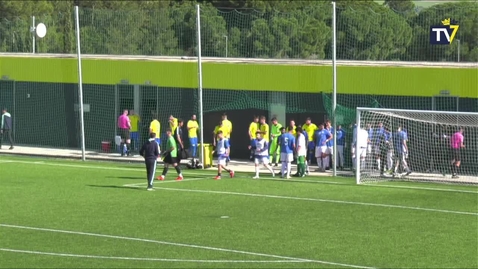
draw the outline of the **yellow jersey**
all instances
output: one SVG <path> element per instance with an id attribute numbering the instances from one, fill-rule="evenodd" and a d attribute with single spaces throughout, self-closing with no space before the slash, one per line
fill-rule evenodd
<path id="1" fill-rule="evenodd" d="M 137 115 L 130 115 L 128 116 L 130 120 L 131 127 L 130 131 L 133 132 L 138 132 L 138 126 L 140 121 L 140 117 Z"/>
<path id="2" fill-rule="evenodd" d="M 175 133 L 176 129 L 178 126 L 178 120 L 177 118 L 173 118 L 173 122 L 170 122 L 169 125 L 173 134 Z"/>
<path id="3" fill-rule="evenodd" d="M 293 136 L 296 136 L 296 126 L 294 126 L 292 132 Z M 287 132 L 289 132 L 291 128 L 290 127 L 289 125 L 286 129 Z"/>
<path id="4" fill-rule="evenodd" d="M 251 122 L 250 126 L 249 127 L 249 134 L 252 135 L 252 136 L 254 140 L 255 135 L 259 128 L 259 123 L 255 122 Z"/>
<path id="5" fill-rule="evenodd" d="M 269 142 L 270 140 L 269 125 L 266 123 L 260 125 L 260 131 L 262 132 L 262 136 L 265 141 Z"/>
<path id="6" fill-rule="evenodd" d="M 314 124 L 312 123 L 308 125 L 306 124 L 303 125 L 302 128 L 307 134 L 308 136 L 308 141 L 314 141 L 313 138 L 315 131 L 319 128 Z"/>
<path id="7" fill-rule="evenodd" d="M 150 128 L 150 133 L 154 133 L 156 134 L 156 138 L 160 138 L 161 137 L 160 130 L 160 122 L 157 120 L 153 120 L 150 124 L 149 130 Z"/>
<path id="8" fill-rule="evenodd" d="M 220 125 L 216 126 L 214 130 L 214 134 L 217 135 L 219 131 L 222 131 L 223 134 L 226 139 L 227 132 L 227 128 L 223 127 L 225 126 L 218 126 Z"/>
<path id="9" fill-rule="evenodd" d="M 222 121 L 222 125 L 225 129 L 227 132 L 227 137 L 226 135 L 225 133 L 225 138 L 229 138 L 231 133 L 232 133 L 232 125 L 231 121 L 230 121 L 226 119 Z"/>
<path id="10" fill-rule="evenodd" d="M 199 127 L 197 121 L 195 120 L 189 120 L 187 124 L 188 132 L 188 137 L 191 138 L 197 138 L 197 132 Z"/>

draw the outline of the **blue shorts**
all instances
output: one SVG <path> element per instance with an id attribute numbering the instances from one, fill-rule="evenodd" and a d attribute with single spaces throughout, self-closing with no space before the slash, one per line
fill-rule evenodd
<path id="1" fill-rule="evenodd" d="M 314 150 L 315 150 L 315 143 L 313 141 L 309 141 L 308 145 L 308 149 L 309 151 Z"/>
<path id="2" fill-rule="evenodd" d="M 139 132 L 130 132 L 130 136 L 131 140 L 139 140 Z"/>
<path id="3" fill-rule="evenodd" d="M 198 138 L 196 137 L 192 137 L 194 138 L 189 138 L 190 144 L 190 146 L 198 146 Z"/>

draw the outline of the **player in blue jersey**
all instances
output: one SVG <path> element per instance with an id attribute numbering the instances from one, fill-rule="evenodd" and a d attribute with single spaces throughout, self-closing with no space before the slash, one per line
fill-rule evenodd
<path id="1" fill-rule="evenodd" d="M 332 139 L 332 135 L 330 133 L 327 129 L 324 129 L 324 125 L 320 124 L 317 131 L 315 132 L 314 137 L 314 141 L 316 146 L 315 153 L 317 160 L 318 167 L 320 172 L 325 172 L 325 168 L 326 166 L 325 161 L 327 150 L 327 143 Z"/>
<path id="2" fill-rule="evenodd" d="M 394 176 L 398 175 L 397 173 L 400 166 L 402 166 L 403 171 L 407 172 L 406 173 L 405 175 L 409 175 L 411 172 L 406 161 L 405 155 L 408 151 L 408 148 L 406 139 L 407 137 L 405 132 L 403 132 L 401 127 L 398 127 L 396 132 L 393 133 L 392 138 L 394 147 L 395 159 Z"/>
<path id="3" fill-rule="evenodd" d="M 295 144 L 296 139 L 292 132 L 296 130 L 290 130 L 286 134 L 284 126 L 280 130 L 282 134 L 279 136 L 277 146 L 280 146 L 280 151 L 281 155 L 280 157 L 282 165 L 281 170 L 281 177 L 284 178 L 290 179 L 291 165 L 294 158 Z"/>
<path id="4" fill-rule="evenodd" d="M 264 139 L 263 140 L 262 134 L 260 131 L 256 131 L 256 139 L 254 139 L 249 147 L 249 151 L 250 150 L 254 147 L 255 170 L 256 174 L 253 178 L 255 179 L 259 179 L 259 164 L 261 164 L 271 172 L 273 178 L 275 174 L 272 168 L 269 164 L 269 142 Z"/>
<path id="5" fill-rule="evenodd" d="M 326 160 L 324 161 L 326 165 L 325 169 L 328 170 L 329 170 L 331 165 L 333 165 L 333 151 L 334 143 L 333 139 L 334 127 L 331 126 L 331 122 L 330 120 L 326 120 L 325 125 L 325 129 L 327 129 L 331 135 L 333 137 L 325 144 L 327 145 Z"/>
<path id="6" fill-rule="evenodd" d="M 379 122 L 381 123 L 378 123 L 377 128 L 373 130 L 372 140 L 372 153 L 375 158 L 377 167 L 377 169 L 380 169 L 381 165 L 381 160 L 386 156 L 382 156 L 383 150 L 382 146 L 383 146 L 385 142 L 384 137 L 384 130 L 383 123 Z M 374 167 L 373 163 L 371 167 Z M 384 171 L 380 171 L 381 173 Z"/>
<path id="7" fill-rule="evenodd" d="M 337 133 L 336 141 L 337 139 L 337 154 L 338 152 L 337 161 L 338 161 L 337 166 L 340 170 L 343 170 L 344 166 L 344 157 L 345 139 L 346 134 L 341 125 L 340 124 L 337 128 L 336 135 Z"/>

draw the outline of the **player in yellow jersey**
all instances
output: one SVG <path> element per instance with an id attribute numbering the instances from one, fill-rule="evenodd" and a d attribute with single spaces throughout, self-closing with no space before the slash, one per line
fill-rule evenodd
<path id="1" fill-rule="evenodd" d="M 176 118 L 172 115 L 170 115 L 169 120 L 169 126 L 173 134 L 175 133 L 176 129 L 178 126 L 178 119 Z"/>
<path id="2" fill-rule="evenodd" d="M 192 115 L 191 119 L 190 119 L 187 124 L 189 143 L 190 141 L 190 152 L 192 159 L 193 163 L 196 156 L 198 145 L 198 132 L 199 126 L 196 117 L 196 115 Z"/>
<path id="3" fill-rule="evenodd" d="M 260 119 L 260 125 L 259 129 L 262 134 L 263 139 L 268 142 L 270 141 L 270 135 L 269 126 L 266 121 L 266 117 L 265 116 L 261 116 Z"/>
<path id="4" fill-rule="evenodd" d="M 253 141 L 255 141 L 256 134 L 259 129 L 259 118 L 258 116 L 254 116 L 253 119 L 254 120 L 250 123 L 248 133 L 250 138 L 251 144 L 251 148 L 250 159 L 253 160 L 254 160 L 255 152 L 255 146 L 253 143 Z"/>
<path id="5" fill-rule="evenodd" d="M 139 124 L 141 120 L 140 116 L 137 114 L 136 114 L 134 110 L 130 110 L 128 117 L 130 120 L 131 127 L 130 130 L 130 137 L 133 144 L 132 148 L 136 150 L 140 149 L 139 148 Z"/>
<path id="6" fill-rule="evenodd" d="M 153 119 L 150 124 L 149 129 L 149 134 L 154 133 L 156 134 L 155 139 L 159 147 L 161 144 L 161 134 L 160 123 L 156 114 L 153 114 Z"/>
<path id="7" fill-rule="evenodd" d="M 222 120 L 220 120 L 218 124 L 215 128 L 213 132 L 213 146 L 216 147 L 217 137 L 217 136 L 221 130 L 221 132 L 223 137 L 224 137 L 226 129 L 223 125 Z"/>
<path id="8" fill-rule="evenodd" d="M 314 134 L 317 129 L 318 129 L 317 125 L 311 122 L 311 118 L 309 116 L 306 120 L 305 124 L 302 126 L 302 130 L 306 132 L 308 140 L 307 150 L 307 154 L 306 158 L 307 158 L 306 167 L 306 171 L 307 175 L 310 171 L 309 168 L 312 160 L 315 156 L 315 151 Z"/>
<path id="9" fill-rule="evenodd" d="M 226 160 L 226 165 L 230 162 L 230 158 L 231 142 L 232 124 L 232 122 L 228 120 L 227 115 L 226 113 L 223 113 L 222 118 L 222 124 L 226 131 L 226 133 L 224 133 L 224 139 L 228 140 L 229 149 L 229 153 Z"/>

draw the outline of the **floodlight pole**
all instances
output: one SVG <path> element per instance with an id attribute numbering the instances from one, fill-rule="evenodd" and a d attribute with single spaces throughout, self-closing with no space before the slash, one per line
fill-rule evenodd
<path id="1" fill-rule="evenodd" d="M 82 160 L 84 161 L 86 160 L 85 153 L 86 149 L 85 148 L 85 139 L 84 116 L 84 108 L 83 99 L 82 76 L 82 71 L 80 42 L 80 38 L 79 15 L 79 7 L 75 5 L 75 22 L 77 47 L 78 67 L 78 84 L 79 106 L 80 121 L 81 135 L 81 144 Z"/>
<path id="2" fill-rule="evenodd" d="M 224 35 L 225 41 L 225 58 L 229 57 L 228 56 L 228 36 L 226 35 Z"/>
<path id="3" fill-rule="evenodd" d="M 460 62 L 460 57 L 461 47 L 461 43 L 460 39 L 457 39 L 458 44 L 457 51 L 458 49 L 457 54 L 457 62 Z"/>
<path id="4" fill-rule="evenodd" d="M 337 74 L 336 57 L 336 31 L 337 33 L 336 24 L 336 3 L 334 0 L 332 3 L 333 8 L 332 29 L 333 33 L 332 48 L 332 57 L 333 79 L 333 98 L 332 110 L 334 131 L 333 132 L 333 176 L 337 176 L 337 138 L 336 140 L 337 134 L 337 117 L 336 113 L 337 101 L 337 83 L 336 78 Z"/>
<path id="5" fill-rule="evenodd" d="M 202 168 L 205 169 L 205 159 L 204 152 L 205 154 L 204 145 L 204 126 L 203 121 L 204 123 L 203 116 L 203 91 L 202 71 L 201 40 L 201 36 L 200 13 L 200 4 L 196 5 L 197 15 L 196 13 L 197 19 L 197 45 L 198 67 L 198 84 L 199 106 L 199 112 L 198 110 L 199 118 L 200 137 L 201 151 L 201 160 Z"/>
<path id="6" fill-rule="evenodd" d="M 35 29 L 36 31 L 35 22 L 35 16 L 32 16 L 32 25 L 31 29 L 32 37 L 32 53 L 35 54 L 36 48 L 36 34 Z"/>

